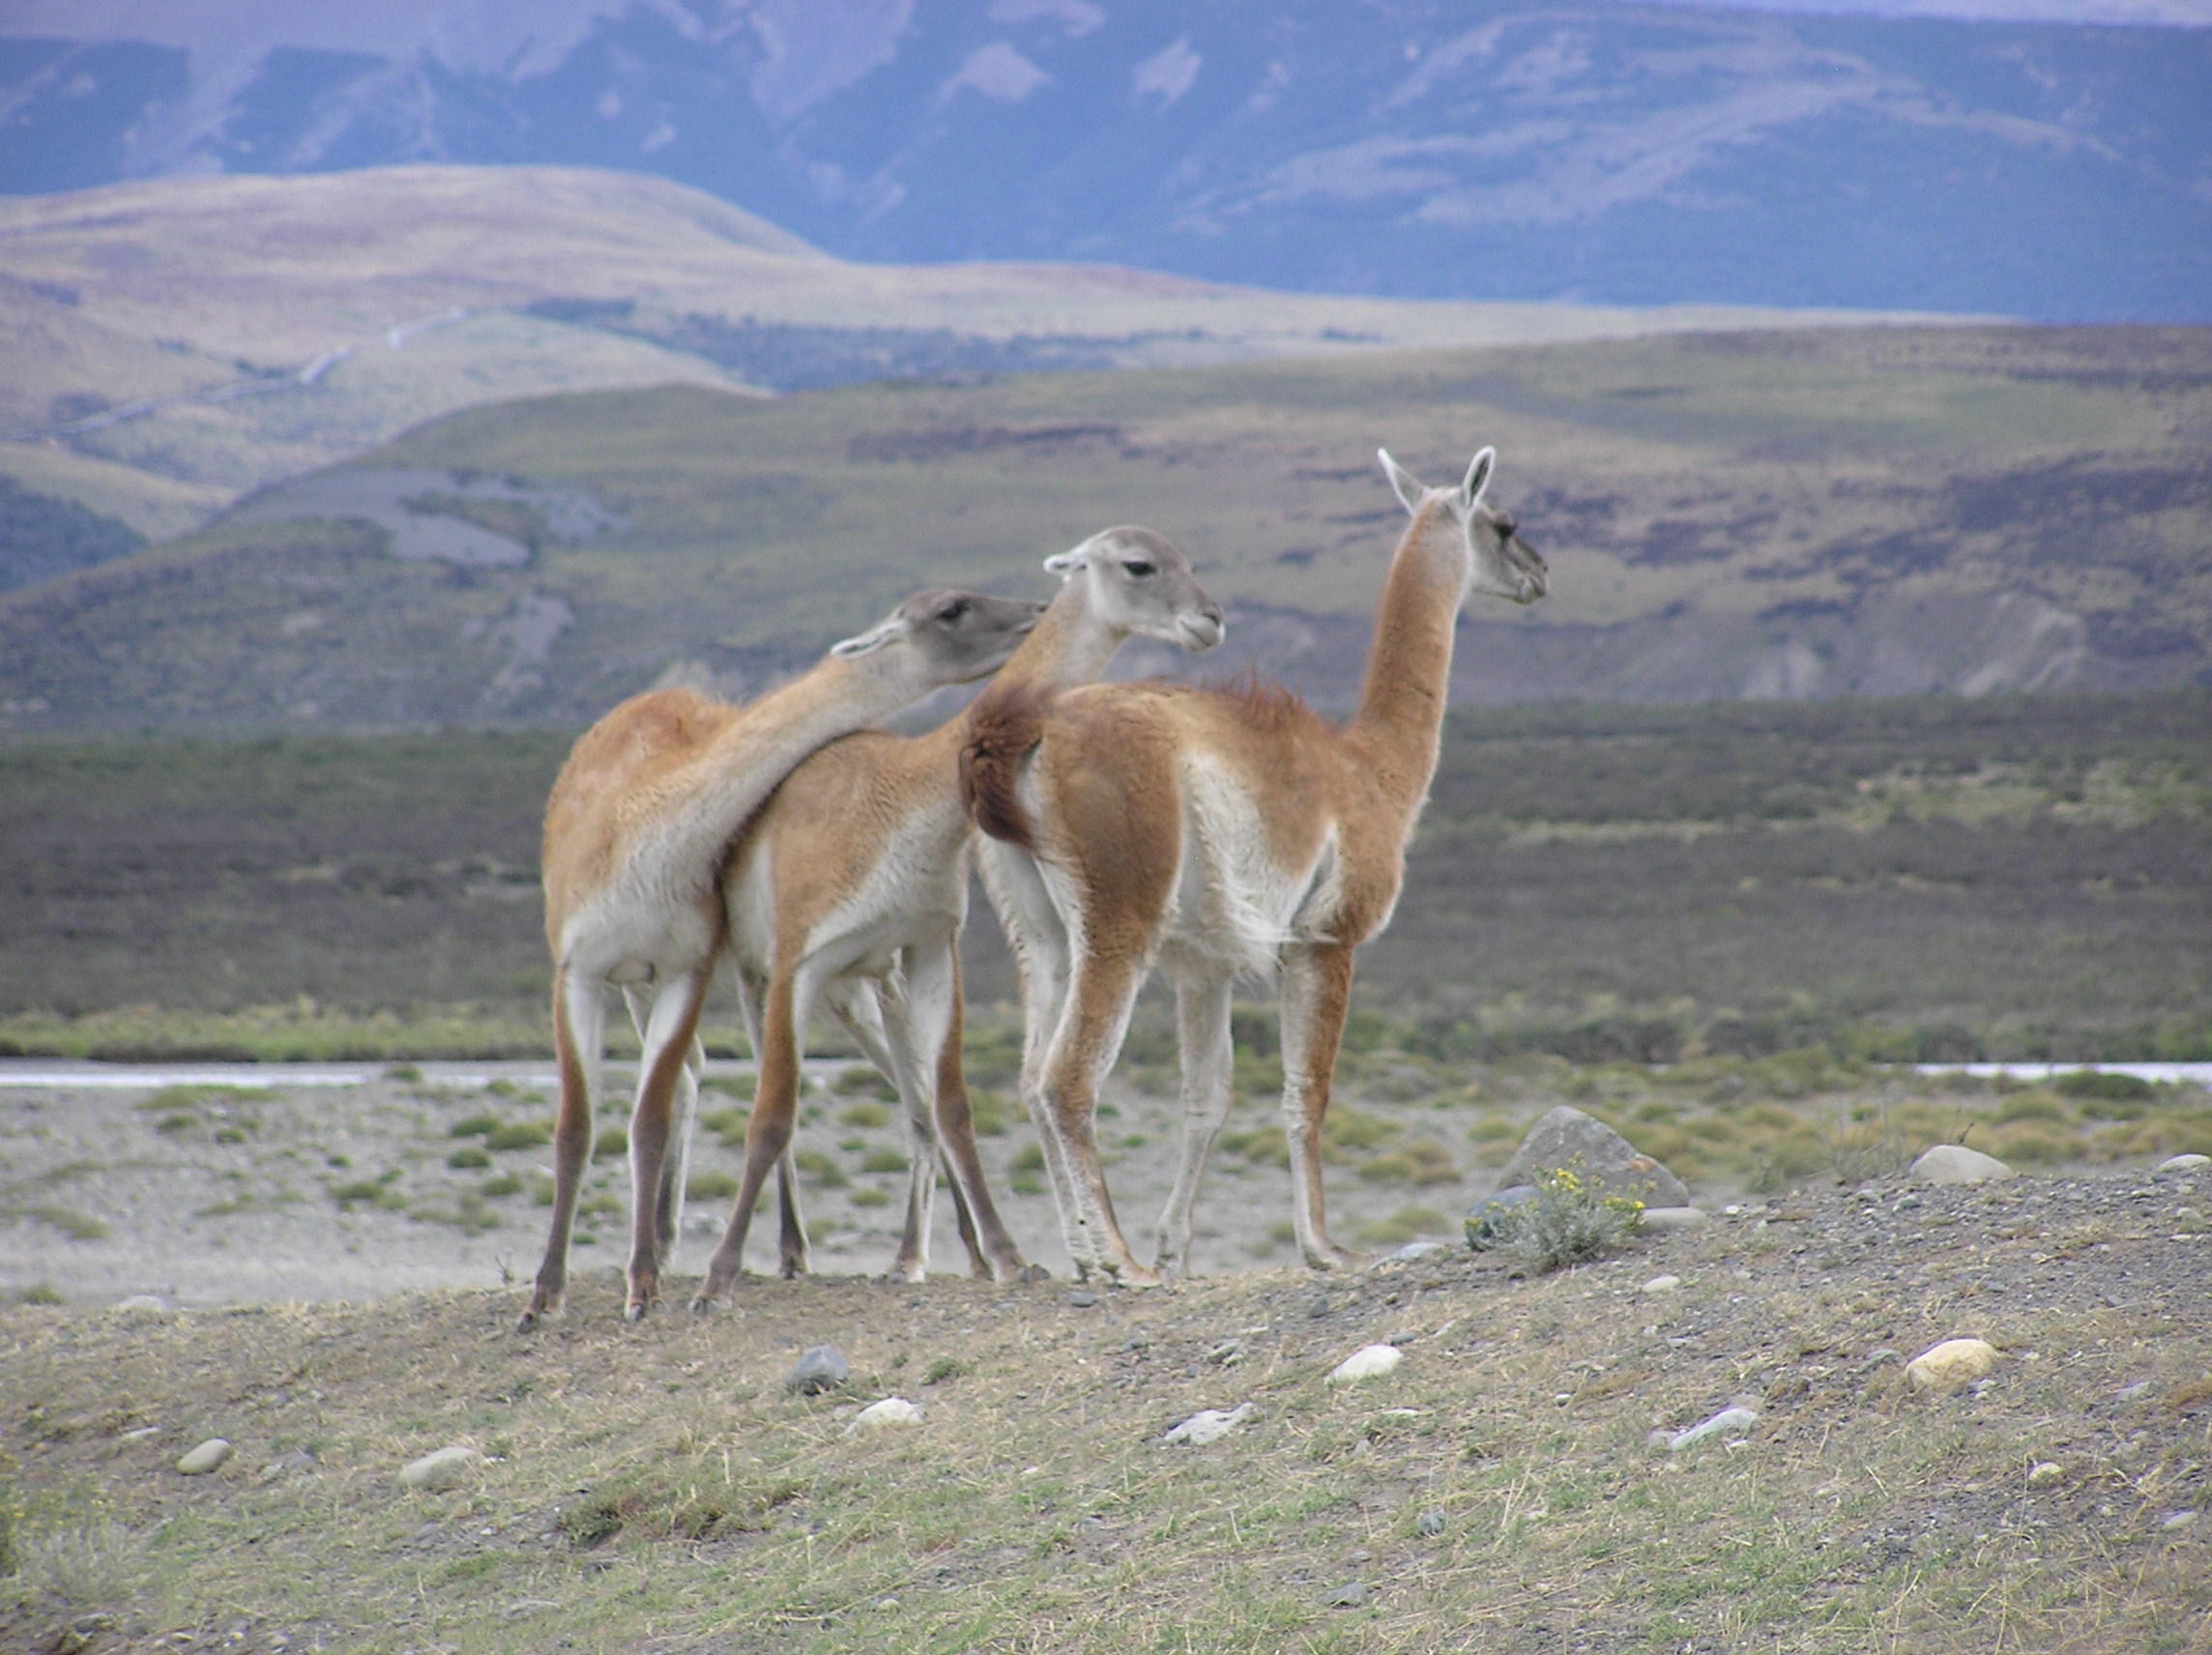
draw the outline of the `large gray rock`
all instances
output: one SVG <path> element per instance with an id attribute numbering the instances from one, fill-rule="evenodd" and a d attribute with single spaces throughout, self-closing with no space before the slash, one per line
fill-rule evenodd
<path id="1" fill-rule="evenodd" d="M 1914 1181 L 1937 1185 L 1961 1185 L 2007 1179 L 2016 1176 L 2015 1171 L 2002 1161 L 1961 1145 L 1940 1145 L 1928 1149 L 1912 1163 L 1907 1176 Z"/>
<path id="2" fill-rule="evenodd" d="M 850 1379 L 850 1369 L 846 1358 L 833 1347 L 825 1345 L 807 1349 L 786 1379 L 786 1389 L 803 1395 L 819 1394 L 842 1386 Z"/>
<path id="3" fill-rule="evenodd" d="M 1584 1181 L 1611 1193 L 1634 1197 L 1653 1207 L 1688 1207 L 1690 1196 L 1680 1179 L 1656 1160 L 1640 1152 L 1614 1129 L 1581 1111 L 1563 1105 L 1552 1109 L 1532 1126 L 1499 1178 L 1501 1190 L 1533 1183 L 1537 1170 L 1571 1167 Z"/>

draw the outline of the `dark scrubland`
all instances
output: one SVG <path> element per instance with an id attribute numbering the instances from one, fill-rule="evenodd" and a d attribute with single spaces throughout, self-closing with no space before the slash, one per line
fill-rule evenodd
<path id="1" fill-rule="evenodd" d="M 685 387 L 504 401 L 439 419 L 348 464 L 478 473 L 597 502 L 608 528 L 579 536 L 435 488 L 410 503 L 425 520 L 456 515 L 512 539 L 512 561 L 495 568 L 405 561 L 376 525 L 329 519 L 313 489 L 278 486 L 196 535 L 0 596 L 0 734 L 328 731 L 465 725 L 578 727 L 626 695 L 672 680 L 749 696 L 924 584 L 1043 595 L 1039 558 L 1135 516 L 1184 547 L 1233 621 L 1224 650 L 1196 662 L 1132 649 L 1128 668 L 1220 677 L 1251 664 L 1338 712 L 1354 697 L 1383 569 L 1404 519 L 1373 461 L 1380 444 L 1430 479 L 1460 475 L 1478 443 L 1499 447 L 1497 494 L 1554 566 L 1552 595 L 1528 611 L 1470 604 L 1453 687 L 1463 704 L 1585 698 L 1659 704 L 1771 693 L 1890 696 L 1940 688 L 2140 689 L 2204 681 L 2211 653 L 2212 330 L 1980 327 L 1709 334 L 1514 349 L 1399 352 L 1102 373 L 1020 373 L 971 385 L 885 382 L 758 399 Z"/>
<path id="2" fill-rule="evenodd" d="M 2212 1057 L 2212 697 L 2187 690 L 2126 695 L 1713 704 L 1679 709 L 1580 705 L 1455 711 L 1394 925 L 1363 953 L 1352 1046 L 1474 1061 L 1546 1051 L 1582 1062 L 1761 1056 L 1817 1044 L 1842 1059 Z M 18 745 L 0 750 L 0 1037 L 17 1050 L 114 1055 L 420 1056 L 541 1052 L 547 970 L 536 882 L 541 804 L 568 738 L 527 732 Z M 979 898 L 970 935 L 971 993 L 983 1032 L 1011 1017 L 1011 971 Z M 1165 1006 L 1148 1003 L 1130 1049 L 1135 1063 L 1166 1039 Z M 1247 1050 L 1266 1053 L 1272 1019 L 1259 1005 L 1239 1023 Z M 709 1039 L 733 1051 L 735 1008 L 717 1008 Z"/>

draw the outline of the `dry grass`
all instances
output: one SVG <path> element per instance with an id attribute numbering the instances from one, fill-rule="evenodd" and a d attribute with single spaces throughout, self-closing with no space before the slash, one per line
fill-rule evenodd
<path id="1" fill-rule="evenodd" d="M 736 1316 L 622 1325 L 613 1283 L 585 1281 L 571 1318 L 535 1341 L 510 1334 L 512 1294 L 440 1294 L 360 1307 L 249 1309 L 159 1322 L 28 1306 L 0 1318 L 0 1380 L 24 1556 L 63 1555 L 69 1536 L 122 1525 L 150 1573 L 24 1571 L 0 1643 L 103 1608 L 130 1638 L 245 1629 L 233 1647 L 540 1649 L 775 1650 L 2081 1649 L 2202 1649 L 2212 1603 L 2206 1524 L 2164 1524 L 2207 1501 L 2212 1356 L 2193 1245 L 2126 1226 L 2053 1275 L 2014 1194 L 1944 1195 L 1905 1256 L 1826 1259 L 1856 1215 L 1832 1197 L 1641 1247 L 1634 1258 L 1525 1282 L 1462 1253 L 1348 1280 L 1276 1271 L 1071 1305 L 1064 1287 L 754 1282 Z M 1960 1333 L 1988 1337 L 2007 1357 L 1984 1392 L 1920 1400 L 1874 1356 Z M 457 1440 L 493 1456 L 472 1488 L 436 1496 L 404 1493 L 394 1473 L 410 1458 Z M 1743 1393 L 1761 1400 L 1747 1440 L 1669 1456 L 1644 1437 L 1697 1422 Z M 844 1396 L 788 1398 L 779 1383 L 800 1348 L 830 1339 L 854 1360 Z M 1257 1418 L 1210 1449 L 1158 1447 L 1172 1421 L 1251 1399 Z M 1350 1349 L 1403 1338 L 1408 1359 L 1390 1379 L 1330 1389 L 1321 1378 Z M 856 1406 L 895 1391 L 925 1406 L 919 1430 L 848 1437 Z M 221 1473 L 187 1480 L 168 1468 L 185 1446 L 218 1433 L 240 1446 Z M 1676 1294 L 1640 1292 L 1659 1269 L 1684 1278 Z M 2048 1460 L 2062 1479 L 2030 1492 L 2027 1469 Z M 2141 1381 L 2160 1407 L 2113 1400 Z M 1364 1606 L 1329 1607 L 1355 1581 Z"/>

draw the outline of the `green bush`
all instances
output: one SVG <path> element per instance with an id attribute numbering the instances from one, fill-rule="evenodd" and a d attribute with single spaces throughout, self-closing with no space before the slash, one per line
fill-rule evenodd
<path id="1" fill-rule="evenodd" d="M 1498 1250 L 1532 1275 L 1603 1257 L 1623 1245 L 1644 1206 L 1640 1201 L 1603 1194 L 1599 1188 L 1586 1184 L 1572 1167 L 1538 1170 L 1534 1198 L 1519 1207 L 1490 1207 L 1484 1216 L 1470 1216 L 1466 1223 L 1469 1244 L 1476 1250 Z"/>
<path id="2" fill-rule="evenodd" d="M 502 1199 L 520 1193 L 524 1187 L 524 1180 L 518 1176 L 510 1173 L 500 1175 L 485 1180 L 479 1186 L 480 1192 L 483 1197 L 490 1199 Z"/>
<path id="3" fill-rule="evenodd" d="M 716 1171 L 690 1174 L 686 1182 L 686 1199 L 693 1202 L 704 1202 L 733 1199 L 738 1194 L 741 1180 L 729 1173 Z"/>
<path id="4" fill-rule="evenodd" d="M 2152 1083 L 2134 1075 L 2084 1068 L 2057 1076 L 2050 1084 L 2052 1089 L 2066 1097 L 2118 1101 L 2148 1100 L 2157 1094 Z"/>
<path id="5" fill-rule="evenodd" d="M 827 1155 L 819 1151 L 800 1150 L 794 1156 L 794 1162 L 800 1172 L 824 1188 L 841 1188 L 848 1186 L 849 1180 L 843 1170 Z"/>
<path id="6" fill-rule="evenodd" d="M 868 1152 L 862 1162 L 860 1170 L 867 1174 L 893 1174 L 908 1172 L 909 1164 L 907 1158 L 895 1150 L 888 1148 L 876 1148 Z"/>
<path id="7" fill-rule="evenodd" d="M 841 1125 L 862 1129 L 879 1129 L 888 1125 L 891 1119 L 891 1113 L 882 1102 L 860 1101 L 847 1106 L 836 1117 Z"/>
<path id="8" fill-rule="evenodd" d="M 485 1136 L 500 1128 L 503 1123 L 498 1116 L 488 1113 L 479 1113 L 454 1123 L 450 1129 L 449 1135 L 455 1138 L 475 1136 Z"/>
<path id="9" fill-rule="evenodd" d="M 832 1083 L 831 1089 L 841 1095 L 885 1098 L 896 1096 L 895 1086 L 871 1065 L 855 1065 L 840 1071 Z"/>
<path id="10" fill-rule="evenodd" d="M 452 1151 L 446 1159 L 446 1164 L 449 1168 L 459 1171 L 488 1169 L 493 1163 L 490 1155 L 482 1148 L 471 1146 Z"/>
<path id="11" fill-rule="evenodd" d="M 485 1135 L 487 1147 L 495 1151 L 507 1151 L 537 1147 L 550 1143 L 552 1136 L 551 1127 L 538 1121 L 517 1121 L 497 1125 Z"/>
<path id="12" fill-rule="evenodd" d="M 627 1155 L 629 1145 L 626 1129 L 620 1127 L 610 1127 L 599 1132 L 594 1140 L 592 1157 L 594 1161 Z M 502 1147 L 494 1143 L 495 1147 Z"/>
<path id="13" fill-rule="evenodd" d="M 744 1109 L 727 1107 L 703 1114 L 698 1118 L 698 1125 L 715 1135 L 724 1147 L 742 1147 L 749 1125 L 750 1112 Z"/>

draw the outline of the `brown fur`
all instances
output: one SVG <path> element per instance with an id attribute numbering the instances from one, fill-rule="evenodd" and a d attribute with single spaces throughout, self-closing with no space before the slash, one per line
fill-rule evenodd
<path id="1" fill-rule="evenodd" d="M 1349 999 L 1353 950 L 1387 923 L 1402 886 L 1405 843 L 1424 802 L 1437 761 L 1457 613 L 1470 586 L 1524 602 L 1543 595 L 1542 566 L 1477 499 L 1438 490 L 1412 495 L 1410 522 L 1385 578 L 1359 711 L 1341 730 L 1319 718 L 1297 698 L 1256 677 L 1208 692 L 1168 684 L 1095 684 L 1030 710 L 995 752 L 977 757 L 979 803 L 1002 820 L 1027 775 L 1043 818 L 985 851 L 985 877 L 1021 964 L 1030 1024 L 1023 1075 L 1077 1269 L 1103 1268 L 1133 1284 L 1162 1279 L 1133 1257 L 1113 1211 L 1093 1129 L 1097 1082 L 1111 1066 L 1136 993 L 1155 964 L 1175 979 L 1184 1065 L 1185 1153 L 1161 1227 L 1161 1267 L 1185 1268 L 1198 1176 L 1229 1105 L 1229 993 L 1235 977 L 1270 960 L 1283 979 L 1284 1123 L 1291 1150 L 1297 1235 L 1307 1263 L 1324 1267 L 1356 1262 L 1326 1234 L 1321 1176 L 1321 1129 Z M 1259 844 L 1225 843 L 1228 832 L 1257 834 Z"/>
<path id="2" fill-rule="evenodd" d="M 973 705 L 968 715 L 968 738 L 959 756 L 960 796 L 964 810 L 980 830 L 994 838 L 1034 850 L 1034 824 L 1015 793 L 1022 764 L 1039 739 L 1055 696 L 1052 687 L 1017 680 L 1003 686 L 996 682 Z"/>

